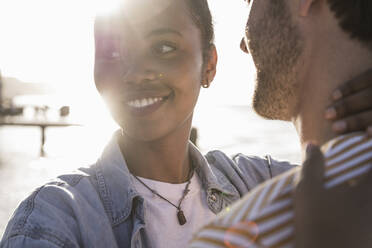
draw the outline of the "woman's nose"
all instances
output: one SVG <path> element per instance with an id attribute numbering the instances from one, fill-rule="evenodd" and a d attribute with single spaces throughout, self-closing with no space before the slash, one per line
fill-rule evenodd
<path id="1" fill-rule="evenodd" d="M 249 52 L 247 48 L 247 46 L 244 36 L 241 40 L 240 45 L 240 49 L 244 52 L 248 54 Z"/>
<path id="2" fill-rule="evenodd" d="M 158 73 L 151 67 L 150 62 L 151 61 L 145 61 L 142 59 L 138 59 L 135 61 L 129 62 L 129 64 L 123 66 L 123 70 L 122 79 L 125 83 L 135 84 L 148 82 L 149 81 L 153 81 L 159 78 L 159 73 Z"/>

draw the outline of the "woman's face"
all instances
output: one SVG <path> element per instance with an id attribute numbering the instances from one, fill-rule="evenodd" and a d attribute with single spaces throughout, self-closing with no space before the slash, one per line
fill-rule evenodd
<path id="1" fill-rule="evenodd" d="M 203 66 L 203 59 L 201 33 L 191 18 L 187 6 L 184 1 L 165 0 L 138 0 L 129 2 L 118 15 L 96 21 L 95 33 L 96 45 L 95 70 L 95 81 L 97 88 L 107 103 L 116 122 L 123 128 L 123 132 L 128 136 L 143 141 L 151 141 L 165 136 L 183 126 L 191 123 L 192 114 L 198 97 L 202 80 L 213 78 L 215 71 L 215 56 Z"/>

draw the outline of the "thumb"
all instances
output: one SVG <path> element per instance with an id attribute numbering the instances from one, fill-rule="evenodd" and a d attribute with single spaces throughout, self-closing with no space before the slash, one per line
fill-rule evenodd
<path id="1" fill-rule="evenodd" d="M 324 168 L 325 164 L 324 161 L 324 157 L 319 147 L 311 143 L 307 145 L 306 150 L 306 158 L 303 164 L 301 174 L 303 184 L 313 188 L 314 186 L 317 187 L 321 187 L 323 184 L 324 172 Z"/>

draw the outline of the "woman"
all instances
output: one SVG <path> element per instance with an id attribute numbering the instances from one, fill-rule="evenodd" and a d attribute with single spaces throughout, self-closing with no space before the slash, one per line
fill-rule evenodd
<path id="1" fill-rule="evenodd" d="M 142 1 L 127 1 L 116 15 L 97 18 L 95 28 L 96 53 L 95 66 L 95 81 L 98 90 L 106 101 L 114 118 L 121 128 L 115 135 L 96 164 L 72 174 L 60 176 L 57 180 L 45 185 L 37 190 L 21 204 L 10 221 L 0 246 L 5 247 L 186 247 L 194 231 L 210 220 L 225 207 L 238 199 L 256 185 L 293 167 L 290 163 L 239 155 L 232 160 L 220 151 L 209 152 L 205 157 L 189 141 L 193 112 L 201 87 L 208 88 L 216 73 L 217 54 L 213 41 L 213 30 L 211 17 L 206 0 L 146 0 Z"/>

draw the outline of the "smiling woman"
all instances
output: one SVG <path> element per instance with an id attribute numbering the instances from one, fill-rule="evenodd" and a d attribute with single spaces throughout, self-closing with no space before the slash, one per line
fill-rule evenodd
<path id="1" fill-rule="evenodd" d="M 189 141 L 192 119 L 201 88 L 208 88 L 215 77 L 217 58 L 211 14 L 206 0 L 141 0 L 137 1 L 123 0 L 129 2 L 109 14 L 96 16 L 95 25 L 95 56 L 94 75 L 95 85 L 107 104 L 120 129 L 113 137 L 97 163 L 76 173 L 59 177 L 58 181 L 46 185 L 23 202 L 11 220 L 2 242 L 7 247 L 36 246 L 100 247 L 186 247 L 194 232 L 229 204 L 235 201 L 257 184 L 292 167 L 289 163 L 280 163 L 273 160 L 239 155 L 233 160 L 220 151 L 214 151 L 205 156 Z M 35 207 L 27 211 L 29 204 Z"/>

